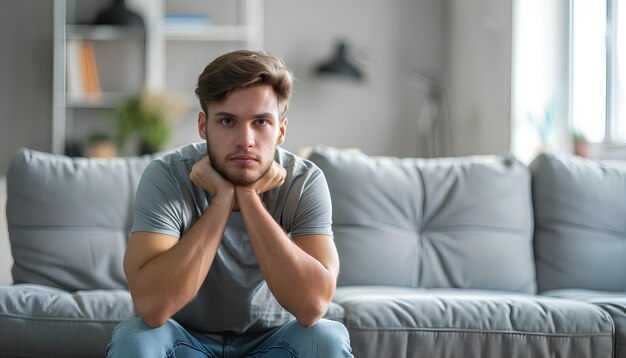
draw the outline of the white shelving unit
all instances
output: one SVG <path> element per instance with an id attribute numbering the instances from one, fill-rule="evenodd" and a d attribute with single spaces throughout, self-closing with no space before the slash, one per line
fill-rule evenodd
<path id="1" fill-rule="evenodd" d="M 85 11 L 93 18 L 101 8 L 110 4 L 111 0 L 87 2 L 76 0 L 54 0 L 53 29 L 53 90 L 52 147 L 54 153 L 64 154 L 68 140 L 86 139 L 86 134 L 77 128 L 90 128 L 91 122 L 103 126 L 101 118 L 106 113 L 111 113 L 125 99 L 145 89 L 154 90 L 163 90 L 192 97 L 195 79 L 207 61 L 219 54 L 221 48 L 263 49 L 263 0 L 220 0 L 211 3 L 214 9 L 207 9 L 208 3 L 200 0 L 127 0 L 127 7 L 141 15 L 146 30 L 130 27 L 102 25 L 85 25 Z M 67 50 L 72 41 L 81 42 L 86 41 L 94 44 L 96 63 L 101 84 L 99 92 L 93 95 L 75 89 L 67 79 L 69 71 L 75 70 Z M 235 14 L 200 25 L 166 26 L 166 17 L 171 11 L 177 15 L 182 11 L 187 14 L 201 14 L 209 18 L 215 9 L 226 9 Z"/>
<path id="2" fill-rule="evenodd" d="M 144 40 L 144 31 L 135 27 L 126 27 L 107 25 L 77 25 L 67 24 L 65 27 L 65 36 L 66 40 L 83 40 L 106 41 L 133 40 Z"/>

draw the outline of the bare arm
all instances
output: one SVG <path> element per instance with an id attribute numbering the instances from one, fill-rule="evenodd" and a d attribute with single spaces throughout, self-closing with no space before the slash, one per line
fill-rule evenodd
<path id="1" fill-rule="evenodd" d="M 210 163 L 207 159 L 196 163 L 190 176 L 193 182 L 214 194 L 209 208 L 181 239 L 168 235 L 146 232 L 136 232 L 131 235 L 124 259 L 124 268 L 133 300 L 138 313 L 150 327 L 160 327 L 172 316 L 193 299 L 204 281 L 213 262 L 234 204 L 234 187 L 221 179 L 210 167 Z"/>
<path id="2" fill-rule="evenodd" d="M 270 289 L 280 304 L 287 310 L 292 313 L 303 326 L 312 326 L 324 315 L 334 294 L 339 267 L 339 261 L 332 237 L 324 235 L 310 235 L 297 237 L 292 241 L 266 210 L 258 194 L 262 189 L 258 190 L 253 187 L 236 187 L 236 196 L 246 228 L 261 270 Z M 265 183 L 261 181 L 254 184 L 257 188 L 262 187 Z M 270 170 L 267 175 L 272 175 Z"/>

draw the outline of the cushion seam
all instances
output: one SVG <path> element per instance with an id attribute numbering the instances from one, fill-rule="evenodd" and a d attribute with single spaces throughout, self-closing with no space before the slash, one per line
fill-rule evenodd
<path id="1" fill-rule="evenodd" d="M 123 321 L 131 317 L 116 319 L 103 319 L 87 318 L 65 317 L 35 317 L 23 315 L 11 314 L 2 312 L 4 313 L 0 313 L 0 318 L 16 319 L 20 319 L 32 321 L 46 321 L 79 322 L 83 322 L 106 323 L 114 323 Z"/>
<path id="2" fill-rule="evenodd" d="M 371 331 L 390 332 L 402 331 L 419 333 L 420 332 L 454 333 L 470 333 L 493 334 L 528 335 L 533 336 L 556 337 L 613 337 L 613 333 L 545 333 L 533 332 L 513 331 L 491 330 L 454 329 L 444 328 L 405 328 L 383 327 L 360 327 L 348 326 L 349 330 L 362 331 Z"/>

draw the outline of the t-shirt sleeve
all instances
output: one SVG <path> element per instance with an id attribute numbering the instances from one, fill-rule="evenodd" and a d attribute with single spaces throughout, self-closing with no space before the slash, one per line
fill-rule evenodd
<path id="1" fill-rule="evenodd" d="M 294 219 L 290 232 L 292 238 L 297 236 L 317 234 L 333 236 L 332 227 L 332 207 L 330 194 L 324 174 L 319 168 L 315 168 L 304 184 L 302 192 L 295 212 Z"/>
<path id="2" fill-rule="evenodd" d="M 168 166 L 157 160 L 150 163 L 145 169 L 139 182 L 134 201 L 134 221 L 131 233 L 141 231 L 160 233 L 177 237 L 181 237 L 182 227 L 182 210 L 180 190 L 176 180 L 170 172 Z"/>

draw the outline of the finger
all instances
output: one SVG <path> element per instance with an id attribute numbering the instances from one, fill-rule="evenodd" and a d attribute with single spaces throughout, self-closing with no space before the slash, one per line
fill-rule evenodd
<path id="1" fill-rule="evenodd" d="M 281 174 L 286 173 L 286 171 L 281 165 L 276 162 L 273 162 L 273 168 L 275 173 L 278 174 L 283 175 Z"/>

